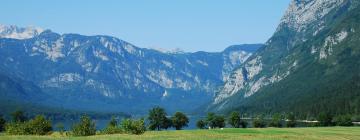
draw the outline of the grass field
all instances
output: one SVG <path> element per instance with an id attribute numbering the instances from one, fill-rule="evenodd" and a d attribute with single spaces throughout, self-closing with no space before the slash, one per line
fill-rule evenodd
<path id="1" fill-rule="evenodd" d="M 324 127 L 322 128 L 262 128 L 234 129 L 230 128 L 222 130 L 218 129 L 212 130 L 193 130 L 171 131 L 149 131 L 142 135 L 129 135 L 125 134 L 105 135 L 99 135 L 87 137 L 72 137 L 60 136 L 59 133 L 54 133 L 49 136 L 8 136 L 5 134 L 1 134 L 0 140 L 55 140 L 83 140 L 87 139 L 94 140 L 116 140 L 120 139 L 129 140 L 140 140 L 144 139 L 163 140 L 169 139 L 174 140 L 189 140 L 193 139 L 196 140 L 200 139 L 209 140 L 236 139 L 258 140 L 262 140 L 266 139 L 271 140 L 360 140 L 360 127 Z"/>

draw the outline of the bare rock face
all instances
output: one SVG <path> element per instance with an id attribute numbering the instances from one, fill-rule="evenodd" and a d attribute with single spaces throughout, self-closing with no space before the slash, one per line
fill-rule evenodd
<path id="1" fill-rule="evenodd" d="M 342 42 L 349 36 L 350 28 L 335 32 L 334 35 L 324 36 L 324 32 L 328 32 L 336 20 L 339 20 L 353 9 L 359 2 L 348 0 L 293 0 L 290 4 L 279 25 L 275 33 L 267 42 L 264 48 L 256 52 L 251 56 L 237 69 L 231 74 L 220 91 L 218 91 L 212 103 L 208 108 L 209 111 L 222 111 L 237 108 L 242 108 L 238 106 L 255 106 L 252 104 L 263 104 L 257 103 L 255 99 L 247 100 L 251 97 L 259 92 L 267 92 L 262 90 L 280 82 L 292 75 L 301 68 L 299 65 L 305 63 L 303 59 L 314 60 L 323 60 L 330 55 L 334 57 L 334 50 L 332 46 L 338 45 Z M 314 39 L 324 40 L 324 44 L 320 44 L 315 43 Z M 309 49 L 309 53 L 305 54 L 300 54 L 300 49 L 304 50 Z M 311 47 L 308 48 L 304 47 L 312 43 Z"/>
<path id="2" fill-rule="evenodd" d="M 48 30 L 44 31 L 33 28 L 21 28 L 14 26 L 1 26 L 0 47 L 0 61 L 3 65 L 0 70 L 11 73 L 17 77 L 33 83 L 43 90 L 49 99 L 44 104 L 54 104 L 55 106 L 70 107 L 75 104 L 80 108 L 96 110 L 119 110 L 136 112 L 140 110 L 145 111 L 150 107 L 157 105 L 167 107 L 168 111 L 177 110 L 189 111 L 211 101 L 215 91 L 223 84 L 235 67 L 237 67 L 252 55 L 258 48 L 262 47 L 262 44 L 232 46 L 222 52 L 215 53 L 201 52 L 189 53 L 181 51 L 171 52 L 166 52 L 150 49 L 140 48 L 118 38 L 107 36 L 84 36 L 76 34 L 65 34 L 61 35 Z"/>
<path id="3" fill-rule="evenodd" d="M 0 23 L 0 38 L 6 38 L 23 39 L 28 39 L 38 35 L 45 30 L 42 29 L 37 27 L 32 27 L 20 28 L 16 26 L 11 26 L 1 25 Z"/>

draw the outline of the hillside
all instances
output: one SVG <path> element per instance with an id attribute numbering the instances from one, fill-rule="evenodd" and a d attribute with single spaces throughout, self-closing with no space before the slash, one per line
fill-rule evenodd
<path id="1" fill-rule="evenodd" d="M 167 52 L 137 47 L 127 42 L 114 37 L 106 36 L 87 36 L 76 34 L 58 34 L 49 30 L 41 30 L 37 28 L 22 28 L 14 26 L 2 26 L 0 37 L 0 55 L 1 69 L 9 78 L 21 80 L 20 84 L 28 83 L 32 85 L 29 89 L 35 89 L 39 91 L 23 91 L 27 96 L 27 102 L 48 106 L 88 111 L 125 112 L 140 114 L 146 113 L 149 108 L 155 106 L 163 106 L 171 112 L 176 111 L 190 111 L 211 101 L 215 91 L 224 83 L 232 70 L 243 62 L 255 51 L 262 46 L 261 44 L 237 45 L 232 46 L 222 52 L 209 53 L 205 52 L 196 52 L 192 53 L 182 52 Z M 18 96 L 9 90 L 4 96 L 17 101 Z M 194 108 L 188 108 L 189 104 Z"/>
<path id="2" fill-rule="evenodd" d="M 316 116 L 320 112 L 326 112 L 334 114 L 360 114 L 360 86 L 358 83 L 360 76 L 358 72 L 360 69 L 358 60 L 360 56 L 359 48 L 360 38 L 359 30 L 360 14 L 359 2 L 355 0 L 343 0 L 325 1 L 309 0 L 305 1 L 293 0 L 274 35 L 269 39 L 265 46 L 253 55 L 236 70 L 233 73 L 208 109 L 209 111 L 228 112 L 234 110 L 239 110 L 251 114 L 258 114 L 262 113 L 271 114 L 277 112 L 293 112 L 304 118 Z"/>

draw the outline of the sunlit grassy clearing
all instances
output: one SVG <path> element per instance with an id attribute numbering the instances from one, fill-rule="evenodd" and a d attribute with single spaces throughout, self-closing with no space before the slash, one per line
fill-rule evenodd
<path id="1" fill-rule="evenodd" d="M 259 128 L 237 129 L 228 128 L 223 130 L 218 129 L 210 130 L 193 130 L 171 131 L 147 131 L 145 134 L 141 135 L 115 134 L 116 135 L 99 135 L 87 137 L 74 137 L 62 136 L 56 132 L 49 136 L 8 136 L 5 134 L 0 135 L 0 140 L 16 139 L 19 140 L 33 140 L 38 139 L 45 140 L 49 139 L 50 140 L 64 139 L 79 140 L 91 139 L 95 140 L 99 139 L 104 140 L 127 139 L 131 140 L 146 139 L 152 139 L 156 140 L 167 139 L 178 139 L 182 140 L 195 139 L 204 139 L 208 140 L 225 139 L 248 139 L 252 140 L 273 139 L 279 140 L 277 139 L 303 140 L 305 139 L 310 140 L 360 140 L 360 127 L 323 127 L 321 128 Z"/>

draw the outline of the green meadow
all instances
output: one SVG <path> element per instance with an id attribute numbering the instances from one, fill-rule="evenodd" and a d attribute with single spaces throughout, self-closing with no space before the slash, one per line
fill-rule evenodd
<path id="1" fill-rule="evenodd" d="M 63 136 L 56 132 L 46 136 L 32 136 L 28 135 L 20 136 L 11 136 L 1 133 L 0 140 L 68 140 L 66 139 L 73 140 L 120 140 L 146 140 L 190 140 L 219 140 L 228 139 L 230 140 L 235 139 L 258 140 L 325 140 L 360 140 L 360 127 L 310 127 L 312 128 L 306 127 L 308 128 L 249 128 L 245 129 L 237 128 L 226 128 L 222 130 L 221 129 L 205 130 L 191 130 L 169 131 L 147 131 L 142 135 L 115 134 L 111 135 L 98 135 L 85 137 Z"/>

